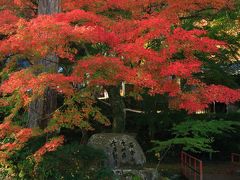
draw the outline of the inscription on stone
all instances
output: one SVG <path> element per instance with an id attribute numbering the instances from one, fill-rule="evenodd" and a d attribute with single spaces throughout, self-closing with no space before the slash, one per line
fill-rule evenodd
<path id="1" fill-rule="evenodd" d="M 134 137 L 131 136 L 126 134 L 103 133 L 102 133 L 100 134 L 96 134 L 91 137 L 88 144 L 96 148 L 100 148 L 100 149 L 104 150 L 107 156 L 107 165 L 108 165 L 113 168 L 119 167 L 130 166 L 142 166 L 146 163 L 146 158 L 142 150 L 142 149 Z"/>

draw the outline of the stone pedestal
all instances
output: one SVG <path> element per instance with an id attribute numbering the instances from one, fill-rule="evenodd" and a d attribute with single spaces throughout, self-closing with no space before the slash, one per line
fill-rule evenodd
<path id="1" fill-rule="evenodd" d="M 157 170 L 152 168 L 145 168 L 141 169 L 115 169 L 113 170 L 114 174 L 120 178 L 122 180 L 132 180 L 133 178 L 133 177 L 143 180 L 159 180 L 159 175 Z"/>

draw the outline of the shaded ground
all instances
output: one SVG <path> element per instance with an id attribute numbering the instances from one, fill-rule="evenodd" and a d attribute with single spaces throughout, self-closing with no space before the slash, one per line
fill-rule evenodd
<path id="1" fill-rule="evenodd" d="M 228 162 L 216 162 L 212 163 L 212 162 L 210 163 L 205 163 L 205 166 L 203 167 L 204 171 L 204 180 L 240 180 L 240 174 L 239 172 L 240 168 L 240 164 L 237 164 L 233 165 L 232 163 Z"/>
<path id="2" fill-rule="evenodd" d="M 234 175 L 228 175 L 220 174 L 222 175 L 218 174 L 206 174 L 208 175 L 204 175 L 203 180 L 240 180 L 240 176 Z"/>
<path id="3" fill-rule="evenodd" d="M 203 162 L 203 172 L 204 172 L 203 176 L 203 180 L 240 180 L 240 164 L 236 165 L 233 166 L 230 162 Z M 180 164 L 176 163 L 164 163 L 159 166 L 159 170 L 163 176 L 167 177 L 171 180 L 184 180 L 185 178 L 181 176 L 181 171 Z"/>

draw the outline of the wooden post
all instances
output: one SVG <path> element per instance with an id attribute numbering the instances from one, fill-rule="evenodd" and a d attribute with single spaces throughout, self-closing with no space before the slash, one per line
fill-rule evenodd
<path id="1" fill-rule="evenodd" d="M 200 166 L 199 164 L 200 167 L 199 172 L 200 180 L 203 180 L 203 172 L 202 161 L 200 161 Z"/>
<path id="2" fill-rule="evenodd" d="M 197 163 L 195 158 L 194 163 L 194 168 L 196 171 L 197 167 Z M 197 173 L 198 172 L 194 171 L 194 180 L 197 180 Z"/>

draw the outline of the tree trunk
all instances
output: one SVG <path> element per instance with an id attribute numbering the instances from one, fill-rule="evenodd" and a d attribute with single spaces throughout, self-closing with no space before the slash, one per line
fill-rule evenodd
<path id="1" fill-rule="evenodd" d="M 111 106 L 113 118 L 112 128 L 113 132 L 118 133 L 120 133 L 124 132 L 125 128 L 125 123 L 126 115 L 125 108 L 125 104 L 121 96 L 120 95 L 120 86 L 114 87 L 116 86 L 112 86 L 107 89 L 109 96 L 109 98 Z"/>
<path id="2" fill-rule="evenodd" d="M 39 0 L 38 5 L 38 14 L 50 14 L 59 13 L 61 10 L 61 0 Z"/>
<path id="3" fill-rule="evenodd" d="M 57 93 L 53 90 L 49 88 L 46 88 L 45 92 L 42 98 L 37 98 L 37 99 L 30 103 L 29 109 L 28 120 L 28 126 L 31 128 L 39 127 L 42 128 L 46 127 L 49 119 L 51 115 L 51 113 L 55 111 L 57 107 Z M 38 7 L 38 13 L 39 15 L 44 14 L 52 14 L 60 12 L 60 8 L 61 0 L 39 0 Z M 42 72 L 53 72 L 57 72 L 58 66 L 58 57 L 53 53 L 41 60 L 35 65 L 41 65 L 43 69 Z"/>
<path id="4" fill-rule="evenodd" d="M 43 129 L 47 126 L 48 120 L 51 117 L 51 113 L 56 110 L 57 106 L 57 93 L 53 90 L 49 88 L 47 88 L 44 93 L 44 96 L 40 98 L 38 98 L 32 102 L 31 103 L 29 109 L 28 122 L 28 126 L 31 128 L 39 127 Z"/>

